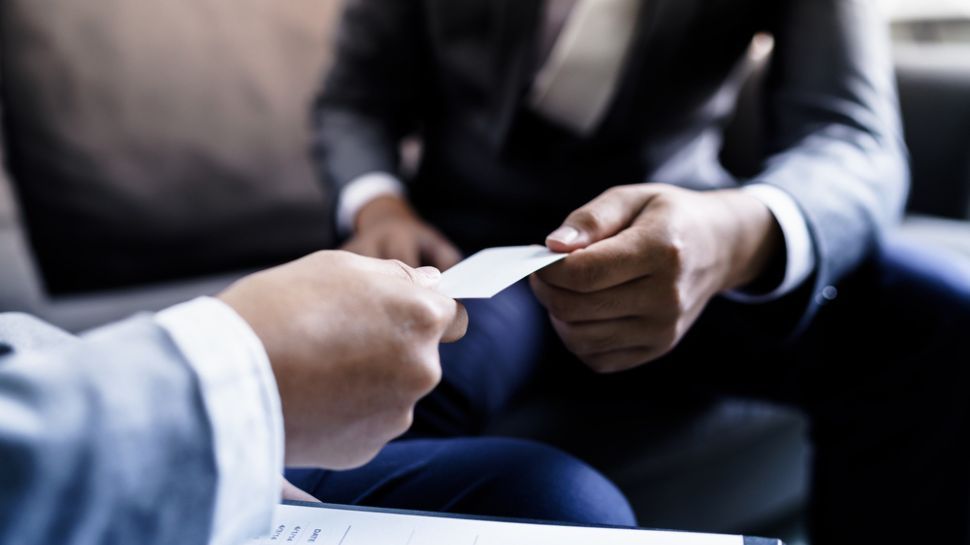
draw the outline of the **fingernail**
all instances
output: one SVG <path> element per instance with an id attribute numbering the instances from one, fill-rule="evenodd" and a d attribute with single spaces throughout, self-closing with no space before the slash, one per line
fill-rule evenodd
<path id="1" fill-rule="evenodd" d="M 576 241 L 580 237 L 580 232 L 576 229 L 570 226 L 562 226 L 556 230 L 547 237 L 547 240 L 559 242 L 560 244 L 568 245 Z"/>
<path id="2" fill-rule="evenodd" d="M 427 279 L 435 281 L 441 279 L 441 274 L 440 270 L 434 267 L 422 267 L 415 270 L 427 278 Z"/>

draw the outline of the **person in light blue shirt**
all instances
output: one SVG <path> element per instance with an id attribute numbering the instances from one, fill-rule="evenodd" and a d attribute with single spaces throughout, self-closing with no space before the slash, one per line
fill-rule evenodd
<path id="1" fill-rule="evenodd" d="M 468 321 L 462 306 L 432 290 L 441 274 L 434 268 L 413 269 L 398 262 L 373 260 L 341 252 L 324 252 L 244 279 L 214 299 L 205 297 L 151 315 L 146 314 L 75 337 L 23 314 L 0 314 L 0 543 L 191 545 L 241 543 L 268 530 L 274 505 L 286 489 L 288 497 L 302 497 L 281 478 L 284 464 L 339 470 L 358 467 L 374 458 L 386 443 L 409 428 L 415 403 L 435 387 L 441 375 L 437 345 L 462 337 Z M 361 498 L 373 491 L 372 480 L 393 477 L 399 492 L 411 495 L 412 506 L 438 502 L 480 511 L 518 505 L 536 505 L 515 515 L 633 524 L 628 504 L 611 484 L 583 464 L 549 448 L 518 441 L 481 439 L 399 444 L 381 453 L 377 460 L 352 472 L 332 472 L 334 496 L 355 489 Z"/>

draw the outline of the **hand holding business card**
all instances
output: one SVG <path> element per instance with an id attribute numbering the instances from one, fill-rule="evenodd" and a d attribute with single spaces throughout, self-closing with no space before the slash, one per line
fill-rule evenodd
<path id="1" fill-rule="evenodd" d="M 555 253 L 540 245 L 494 248 L 481 251 L 466 259 L 443 274 L 438 290 L 442 294 L 455 299 L 487 299 L 493 297 L 531 274 L 562 260 L 569 254 Z"/>

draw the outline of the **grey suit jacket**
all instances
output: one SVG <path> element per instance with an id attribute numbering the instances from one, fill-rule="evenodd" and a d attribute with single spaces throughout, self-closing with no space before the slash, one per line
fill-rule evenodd
<path id="1" fill-rule="evenodd" d="M 150 317 L 139 317 L 92 333 L 80 339 L 22 315 L 0 314 L 0 544 L 200 544 L 208 542 L 216 485 L 216 470 L 211 436 L 199 388 L 189 366 L 165 334 Z"/>
<path id="2" fill-rule="evenodd" d="M 573 210 L 612 185 L 655 181 L 702 190 L 759 182 L 778 186 L 794 198 L 807 219 L 817 253 L 817 275 L 789 301 L 795 323 L 808 321 L 820 292 L 855 268 L 874 249 L 886 227 L 898 219 L 906 199 L 909 178 L 886 28 L 874 2 L 855 0 L 645 0 L 636 38 L 617 93 L 602 124 L 588 137 L 577 136 L 530 113 L 526 99 L 535 73 L 542 1 L 536 0 L 349 0 L 334 65 L 316 109 L 316 150 L 323 178 L 337 190 L 363 173 L 399 170 L 398 145 L 403 135 L 417 133 L 424 141 L 424 156 L 409 190 L 419 210 L 468 251 L 490 245 L 539 242 Z M 719 151 L 740 85 L 739 69 L 754 35 L 762 31 L 775 35 L 775 47 L 764 101 L 768 138 L 761 171 L 751 178 L 737 179 L 720 166 Z"/>

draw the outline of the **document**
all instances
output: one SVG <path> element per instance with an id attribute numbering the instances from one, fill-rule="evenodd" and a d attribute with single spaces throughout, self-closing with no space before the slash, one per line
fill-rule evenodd
<path id="1" fill-rule="evenodd" d="M 480 251 L 452 268 L 444 272 L 438 290 L 443 294 L 454 299 L 487 299 L 493 297 L 524 278 L 565 258 L 567 254 L 554 253 L 541 245 L 495 248 Z"/>
<path id="2" fill-rule="evenodd" d="M 522 522 L 511 522 L 410 512 L 336 506 L 321 504 L 296 504 L 288 503 L 277 507 L 271 532 L 267 536 L 253 541 L 249 545 L 276 545 L 280 544 L 311 545 L 742 545 L 754 543 L 779 543 L 772 540 L 747 540 L 743 537 L 675 532 L 554 525 Z"/>

